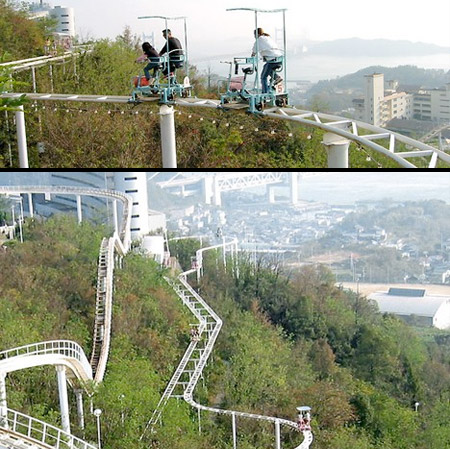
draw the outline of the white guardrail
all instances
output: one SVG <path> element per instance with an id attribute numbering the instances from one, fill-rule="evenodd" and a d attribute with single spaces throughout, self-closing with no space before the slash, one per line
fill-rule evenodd
<path id="1" fill-rule="evenodd" d="M 6 438 L 0 440 L 17 447 L 19 439 L 30 442 L 30 449 L 37 444 L 40 447 L 45 446 L 57 449 L 98 449 L 97 446 L 86 442 L 54 426 L 19 412 L 7 408 L 7 422 L 8 426 Z M 0 433 L 6 432 L 0 428 Z"/>
<path id="2" fill-rule="evenodd" d="M 179 380 L 183 373 L 189 373 L 190 378 L 185 387 L 183 397 L 186 402 L 199 410 L 232 416 L 233 445 L 235 449 L 237 436 L 236 429 L 236 421 L 237 417 L 273 423 L 275 427 L 276 448 L 281 449 L 280 427 L 285 426 L 298 431 L 299 427 L 296 422 L 281 418 L 218 408 L 203 405 L 195 401 L 193 397 L 194 391 L 206 365 L 222 326 L 222 320 L 198 293 L 187 283 L 187 275 L 195 273 L 200 277 L 203 267 L 203 252 L 214 249 L 223 248 L 224 252 L 227 245 L 234 249 L 237 245 L 237 239 L 231 241 L 201 249 L 196 252 L 195 267 L 180 274 L 178 278 L 181 288 L 174 282 L 168 279 L 167 280 L 182 301 L 191 311 L 199 321 L 199 338 L 191 342 L 176 371 L 153 414 L 146 428 L 151 427 L 160 419 L 162 410 L 169 397 L 174 397 L 172 393 L 174 385 L 170 389 L 171 383 L 185 384 Z M 297 449 L 308 449 L 314 439 L 310 429 L 302 431 L 304 439 Z M 200 355 L 199 359 L 191 360 L 191 355 L 194 351 L 196 346 L 201 340 L 203 334 L 205 334 L 205 346 L 198 351 Z M 187 361 L 195 362 L 193 370 L 186 370 Z M 206 323 L 208 331 L 204 332 Z"/>
<path id="3" fill-rule="evenodd" d="M 79 344 L 75 342 L 67 340 L 53 340 L 31 344 L 0 352 L 0 371 L 7 372 L 11 372 L 45 363 L 54 364 L 63 363 L 69 367 L 72 371 L 80 380 L 85 381 L 92 380 L 92 368 L 83 350 Z"/>

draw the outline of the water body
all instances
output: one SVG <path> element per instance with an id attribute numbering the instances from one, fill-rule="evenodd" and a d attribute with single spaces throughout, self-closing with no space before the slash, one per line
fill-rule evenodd
<path id="1" fill-rule="evenodd" d="M 308 80 L 312 82 L 317 82 L 321 80 L 334 79 L 357 71 L 370 66 L 379 65 L 389 67 L 396 67 L 402 65 L 413 65 L 420 68 L 431 69 L 442 69 L 446 71 L 450 71 L 450 54 L 441 54 L 425 56 L 381 57 L 343 57 L 319 55 L 314 55 L 306 53 L 300 56 L 288 58 L 288 80 Z M 225 77 L 228 75 L 229 65 L 221 64 L 220 61 L 213 59 L 196 63 L 194 58 L 191 63 L 197 66 L 198 69 L 206 73 L 210 69 L 212 73 Z"/>
<path id="2" fill-rule="evenodd" d="M 356 201 L 374 201 L 388 198 L 397 201 L 415 201 L 437 199 L 450 204 L 450 173 L 431 172 L 417 172 L 413 174 L 397 172 L 379 174 L 375 173 L 323 173 L 313 177 L 300 180 L 299 193 L 299 199 L 309 201 L 316 201 L 339 205 L 352 204 Z"/>

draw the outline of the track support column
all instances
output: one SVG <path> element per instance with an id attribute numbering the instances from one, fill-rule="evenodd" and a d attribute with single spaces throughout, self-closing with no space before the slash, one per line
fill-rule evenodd
<path id="1" fill-rule="evenodd" d="M 113 217 L 114 229 L 116 234 L 119 235 L 118 215 L 118 209 L 117 200 L 113 200 Z"/>
<path id="2" fill-rule="evenodd" d="M 84 417 L 83 396 L 83 390 L 79 389 L 74 390 L 74 391 L 76 398 L 77 405 L 78 421 L 80 429 L 84 430 L 85 427 L 84 422 Z"/>
<path id="3" fill-rule="evenodd" d="M 325 133 L 322 143 L 325 147 L 327 151 L 328 157 L 328 168 L 348 168 L 348 152 L 350 141 L 342 137 L 332 133 Z"/>
<path id="4" fill-rule="evenodd" d="M 162 105 L 160 109 L 160 123 L 161 137 L 162 159 L 162 164 L 163 168 L 177 168 L 176 143 L 175 133 L 174 110 L 172 106 Z"/>
<path id="5" fill-rule="evenodd" d="M 237 449 L 237 434 L 236 421 L 236 417 L 235 413 L 232 413 L 232 424 L 233 442 L 233 449 Z"/>
<path id="6" fill-rule="evenodd" d="M 7 429 L 8 428 L 7 413 L 7 409 L 6 386 L 6 373 L 2 372 L 0 372 L 0 426 Z"/>
<path id="7" fill-rule="evenodd" d="M 28 193 L 28 197 L 29 213 L 30 217 L 33 218 L 34 216 L 34 210 L 33 206 L 32 193 Z"/>
<path id="8" fill-rule="evenodd" d="M 275 423 L 275 431 L 276 445 L 276 449 L 281 449 L 281 437 L 280 428 L 280 424 L 279 420 L 276 420 Z"/>
<path id="9" fill-rule="evenodd" d="M 82 222 L 82 208 L 81 199 L 81 195 L 76 195 L 77 213 L 78 223 L 81 224 Z"/>
<path id="10" fill-rule="evenodd" d="M 61 417 L 62 425 L 62 429 L 66 432 L 70 434 L 71 433 L 70 426 L 69 412 L 68 401 L 67 388 L 66 371 L 64 365 L 57 365 L 56 368 L 58 384 Z"/>
<path id="11" fill-rule="evenodd" d="M 17 138 L 19 154 L 19 160 L 20 168 L 29 168 L 27 145 L 26 133 L 25 122 L 24 110 L 23 106 L 19 106 L 15 113 L 17 134 Z"/>

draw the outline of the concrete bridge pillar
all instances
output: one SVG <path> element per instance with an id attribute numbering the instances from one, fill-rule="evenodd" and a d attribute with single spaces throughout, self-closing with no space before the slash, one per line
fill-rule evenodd
<path id="1" fill-rule="evenodd" d="M 61 421 L 62 429 L 66 432 L 70 434 L 71 433 L 70 426 L 69 410 L 68 401 L 67 387 L 66 370 L 63 365 L 57 365 L 56 368 L 57 375 L 59 396 L 61 417 Z"/>
<path id="2" fill-rule="evenodd" d="M 7 409 L 6 386 L 6 373 L 2 372 L 0 372 L 0 427 L 6 428 L 7 429 L 8 428 L 7 413 Z"/>

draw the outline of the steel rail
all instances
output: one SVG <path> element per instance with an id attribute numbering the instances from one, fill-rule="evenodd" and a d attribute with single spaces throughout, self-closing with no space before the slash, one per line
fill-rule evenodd
<path id="1" fill-rule="evenodd" d="M 233 240 L 201 249 L 196 252 L 196 260 L 197 266 L 182 273 L 177 277 L 181 287 L 173 281 L 166 279 L 182 301 L 194 314 L 199 321 L 200 338 L 193 340 L 187 349 L 171 380 L 166 389 L 143 433 L 150 427 L 154 426 L 161 417 L 162 410 L 170 397 L 174 397 L 172 393 L 176 383 L 184 385 L 183 399 L 190 405 L 196 409 L 213 413 L 232 416 L 233 420 L 237 417 L 257 420 L 274 424 L 277 430 L 282 425 L 299 431 L 297 423 L 283 418 L 262 415 L 202 405 L 194 400 L 193 393 L 202 374 L 223 324 L 221 319 L 199 294 L 187 282 L 188 275 L 195 273 L 199 274 L 203 267 L 203 252 L 223 247 L 230 245 L 236 245 L 237 241 Z M 313 439 L 312 432 L 306 429 L 303 433 L 304 439 L 297 449 L 308 449 Z M 203 346 L 198 349 L 199 359 L 192 359 L 192 355 L 200 342 L 204 330 L 206 335 Z M 184 373 L 189 375 L 189 381 L 185 383 L 178 381 Z M 187 369 L 189 361 L 194 363 L 193 369 Z"/>
<path id="2" fill-rule="evenodd" d="M 127 194 L 113 190 L 65 186 L 0 186 L 0 194 L 7 194 L 28 193 L 82 195 L 89 196 L 96 196 L 121 201 L 123 206 L 123 217 L 117 243 L 120 248 L 122 253 L 126 253 L 130 246 L 130 229 L 132 206 L 132 198 Z"/>
<path id="3" fill-rule="evenodd" d="M 436 168 L 439 160 L 450 164 L 450 155 L 441 150 L 424 143 L 380 127 L 363 122 L 323 113 L 290 108 L 280 108 L 276 107 L 261 111 L 258 115 L 275 119 L 296 122 L 309 127 L 318 128 L 345 138 L 384 155 L 392 159 L 404 168 L 418 168 L 406 159 L 432 156 L 427 168 Z M 2 93 L 0 98 L 18 98 L 23 95 L 30 100 L 65 101 L 91 102 L 98 103 L 130 103 L 129 97 L 123 96 L 94 95 L 55 94 L 11 93 Z M 227 110 L 227 106 L 222 106 L 219 100 L 209 99 L 187 98 L 189 99 L 175 99 L 174 104 L 178 106 L 191 107 L 202 107 L 216 109 Z M 410 151 L 398 151 L 398 142 L 411 147 Z M 386 139 L 388 148 L 373 141 Z M 370 130 L 373 134 L 360 134 Z M 149 98 L 142 101 L 156 101 Z"/>
<path id="4" fill-rule="evenodd" d="M 92 369 L 83 350 L 79 344 L 75 342 L 67 340 L 51 340 L 27 345 L 0 352 L 0 372 L 8 373 L 28 368 L 45 365 L 65 365 L 70 369 L 74 376 L 84 384 L 92 379 Z"/>

